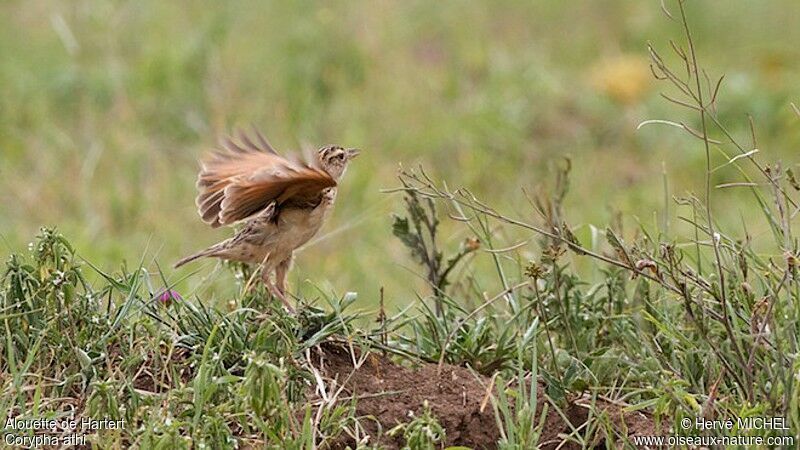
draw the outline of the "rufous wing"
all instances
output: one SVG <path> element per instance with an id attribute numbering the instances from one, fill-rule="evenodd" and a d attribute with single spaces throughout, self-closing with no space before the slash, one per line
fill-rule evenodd
<path id="1" fill-rule="evenodd" d="M 214 227 L 231 224 L 249 217 L 266 207 L 274 200 L 278 207 L 288 203 L 313 203 L 319 199 L 323 189 L 337 185 L 334 179 L 324 170 L 297 159 L 289 159 L 279 155 L 259 133 L 255 140 L 242 133 L 237 143 L 228 137 L 223 142 L 223 150 L 214 153 L 204 161 L 198 177 L 197 185 L 199 192 L 196 201 L 200 215 L 204 221 Z"/>

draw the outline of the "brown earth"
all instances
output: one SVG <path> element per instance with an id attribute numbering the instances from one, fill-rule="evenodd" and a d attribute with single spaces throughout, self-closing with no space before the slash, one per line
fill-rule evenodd
<path id="1" fill-rule="evenodd" d="M 439 371 L 437 365 L 423 363 L 416 369 L 405 367 L 378 353 L 371 353 L 362 358 L 359 350 L 352 351 L 348 345 L 327 342 L 316 353 L 312 362 L 324 379 L 329 395 L 344 386 L 337 399 L 344 402 L 356 397 L 356 414 L 362 427 L 370 437 L 371 445 L 377 443 L 387 449 L 401 449 L 404 443 L 402 432 L 390 437 L 387 432 L 399 424 L 408 422 L 423 412 L 423 403 L 427 401 L 433 414 L 445 429 L 448 446 L 464 446 L 476 449 L 495 449 L 500 436 L 490 398 L 492 380 L 462 367 L 446 365 Z M 555 409 L 546 398 L 541 381 L 537 386 L 537 411 L 542 411 L 546 404 L 548 412 L 538 447 L 545 449 L 573 449 L 582 447 L 574 442 L 562 443 L 563 437 L 584 424 L 589 416 L 590 399 L 581 396 L 572 400 L 562 411 L 568 422 Z M 595 408 L 607 415 L 619 435 L 624 436 L 656 434 L 656 428 L 652 416 L 639 412 L 623 412 L 624 405 L 596 399 Z M 355 438 L 345 433 L 328 446 L 333 449 L 355 448 Z M 615 448 L 620 436 L 611 436 L 612 444 L 607 446 L 604 435 L 593 438 L 595 448 Z M 361 362 L 355 370 L 354 359 Z"/>

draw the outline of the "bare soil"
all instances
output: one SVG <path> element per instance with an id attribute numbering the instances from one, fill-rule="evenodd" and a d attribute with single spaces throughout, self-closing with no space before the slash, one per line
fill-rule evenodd
<path id="1" fill-rule="evenodd" d="M 392 436 L 386 433 L 399 424 L 409 422 L 423 411 L 425 400 L 439 422 L 445 429 L 448 446 L 464 446 L 476 449 L 495 449 L 501 436 L 491 404 L 492 380 L 463 367 L 444 365 L 440 371 L 436 364 L 421 364 L 416 368 L 406 367 L 379 353 L 372 353 L 361 359 L 359 350 L 352 351 L 346 344 L 326 343 L 318 351 L 313 362 L 330 386 L 345 386 L 339 396 L 340 402 L 356 398 L 356 414 L 363 428 L 370 436 L 370 444 L 377 443 L 387 449 L 401 449 L 404 443 L 402 433 Z M 542 449 L 576 449 L 582 447 L 574 442 L 563 443 L 564 437 L 586 422 L 589 416 L 589 398 L 579 397 L 573 399 L 562 410 L 564 417 L 551 405 L 546 406 L 548 411 L 539 444 Z M 641 412 L 623 412 L 624 406 L 604 400 L 595 400 L 596 410 L 607 414 L 618 435 L 609 437 L 607 445 L 605 436 L 594 437 L 594 448 L 615 448 L 620 436 L 656 434 L 655 424 L 651 416 Z M 344 434 L 329 446 L 333 449 L 355 448 L 355 438 Z M 537 386 L 537 411 L 542 411 L 548 402 L 541 381 Z M 364 361 L 356 369 L 353 359 Z"/>

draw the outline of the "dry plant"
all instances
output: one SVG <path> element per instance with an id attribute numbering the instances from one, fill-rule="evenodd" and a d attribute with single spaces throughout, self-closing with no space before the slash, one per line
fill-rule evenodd
<path id="1" fill-rule="evenodd" d="M 792 231 L 798 212 L 798 184 L 792 169 L 784 169 L 781 162 L 764 163 L 752 119 L 748 122 L 752 138 L 746 144 L 735 137 L 716 112 L 725 77 L 713 79 L 700 64 L 683 1 L 678 1 L 675 13 L 664 9 L 664 13 L 681 28 L 682 42 L 670 41 L 671 62 L 653 45 L 648 45 L 653 75 L 670 89 L 662 98 L 695 115 L 692 121 L 647 120 L 640 125 L 665 124 L 679 129 L 698 141 L 705 156 L 704 193 L 673 199 L 677 205 L 691 213 L 677 218 L 692 227 L 689 236 L 665 235 L 665 230 L 638 229 L 638 236 L 629 244 L 609 226 L 606 231 L 607 252 L 583 246 L 565 221 L 561 208 L 563 180 L 556 183 L 555 195 L 530 195 L 531 205 L 543 220 L 534 222 L 499 211 L 464 188 L 452 189 L 429 176 L 422 168 L 401 172 L 403 190 L 421 199 L 445 203 L 457 220 L 471 225 L 487 218 L 541 237 L 542 263 L 531 263 L 527 274 L 539 282 L 546 273 L 559 274 L 566 249 L 579 258 L 590 258 L 613 269 L 606 273 L 615 284 L 617 270 L 631 275 L 622 284 L 626 301 L 640 304 L 638 340 L 649 348 L 636 356 L 651 355 L 672 379 L 664 381 L 668 396 L 646 401 L 671 418 L 701 414 L 711 417 L 728 417 L 754 413 L 786 417 L 793 434 L 800 430 L 798 339 L 800 335 L 800 282 L 798 276 L 798 242 Z M 772 233 L 772 242 L 756 251 L 749 233 L 739 237 L 719 225 L 715 218 L 715 199 L 724 189 L 743 188 L 749 190 Z M 543 323 L 559 323 L 558 330 L 545 327 L 551 359 L 558 360 L 556 346 L 571 348 L 573 357 L 584 353 L 576 348 L 574 322 L 570 321 L 568 299 L 558 297 L 559 286 L 550 286 L 556 310 L 537 312 Z M 738 169 L 743 181 L 712 186 L 713 172 L 728 166 Z M 538 282 L 527 288 L 534 291 L 537 304 L 542 302 Z M 726 160 L 720 165 L 715 165 L 714 150 Z M 480 310 L 503 296 L 499 295 L 489 298 Z M 442 355 L 448 350 L 449 339 L 443 343 Z M 561 337 L 554 345 L 553 331 Z M 681 399 L 678 392 L 689 394 Z"/>

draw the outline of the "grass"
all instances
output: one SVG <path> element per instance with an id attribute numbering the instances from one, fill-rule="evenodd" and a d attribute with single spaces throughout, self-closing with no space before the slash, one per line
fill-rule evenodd
<path id="1" fill-rule="evenodd" d="M 99 0 L 57 5 L 42 1 L 8 2 L 1 6 L 0 37 L 4 57 L 0 65 L 0 184 L 2 255 L 24 248 L 41 225 L 58 225 L 85 257 L 106 268 L 138 257 L 146 246 L 164 265 L 227 236 L 225 231 L 208 229 L 197 218 L 193 202 L 197 159 L 216 144 L 217 137 L 238 127 L 259 126 L 280 150 L 333 142 L 366 150 L 344 181 L 339 204 L 323 234 L 337 233 L 303 251 L 291 279 L 293 288 L 309 296 L 315 284 L 360 292 L 360 305 L 369 307 L 383 285 L 387 304 L 402 303 L 411 286 L 423 292 L 424 282 L 410 283 L 396 272 L 413 264 L 397 241 L 387 240 L 384 232 L 401 203 L 380 191 L 391 187 L 399 164 L 411 168 L 422 162 L 433 176 L 472 190 L 499 207 L 517 211 L 526 200 L 520 188 L 535 189 L 565 154 L 574 160 L 572 195 L 566 200 L 578 233 L 587 240 L 592 226 L 609 222 L 618 210 L 652 223 L 652 211 L 663 208 L 662 161 L 670 178 L 670 194 L 696 190 L 704 161 L 687 138 L 650 127 L 635 131 L 641 120 L 677 117 L 662 100 L 648 69 L 647 41 L 666 47 L 673 33 L 656 6 L 615 0 L 578 8 L 519 1 L 434 5 L 423 2 L 350 6 L 340 1 L 321 5 L 194 1 L 181 6 L 159 2 L 116 3 Z M 709 68 L 724 68 L 729 78 L 719 112 L 738 137 L 749 132 L 741 117 L 750 112 L 758 123 L 760 144 L 777 158 L 788 155 L 800 140 L 786 97 L 796 92 L 797 50 L 788 43 L 799 40 L 791 19 L 799 14 L 797 3 L 786 0 L 769 6 L 707 2 L 689 5 L 700 51 Z M 746 193 L 732 192 L 720 200 L 719 219 L 734 226 L 753 211 L 740 206 Z M 443 225 L 448 244 L 456 247 L 464 236 L 450 223 Z M 715 184 L 735 179 L 738 174 L 728 166 L 715 173 Z M 226 283 L 216 282 L 208 293 L 233 294 Z M 191 277 L 180 286 L 195 289 L 201 278 Z M 197 265 L 175 275 L 176 279 L 197 270 Z M 682 117 L 696 127 L 697 117 L 688 114 Z M 208 274 L 215 265 L 208 261 L 200 271 Z M 341 238 L 353 244 L 341 249 Z M 714 153 L 717 165 L 725 159 Z"/>
<path id="2" fill-rule="evenodd" d="M 0 418 L 85 416 L 124 419 L 131 426 L 90 437 L 99 448 L 315 448 L 361 430 L 353 402 L 307 402 L 306 391 L 320 383 L 307 351 L 332 338 L 394 355 L 408 364 L 455 364 L 491 377 L 496 387 L 489 399 L 504 450 L 537 446 L 549 410 L 561 414 L 578 397 L 593 405 L 602 400 L 652 414 L 658 423 L 686 434 L 681 419 L 777 416 L 786 418 L 790 435 L 800 440 L 798 247 L 794 229 L 800 197 L 794 162 L 781 162 L 797 144 L 797 116 L 783 96 L 797 83 L 788 77 L 795 50 L 779 47 L 793 29 L 774 26 L 792 17 L 796 4 L 754 12 L 700 5 L 667 4 L 673 20 L 659 17 L 656 8 L 617 2 L 579 12 L 507 1 L 501 7 L 416 3 L 351 10 L 337 3 L 313 6 L 271 5 L 268 14 L 243 14 L 249 3 L 186 8 L 153 2 L 149 7 L 96 2 L 56 7 L 29 2 L 3 5 L 5 58 L 0 73 L 6 94 L 0 101 L 3 189 L 2 235 L 9 250 L 0 285 Z M 267 123 L 274 142 L 339 140 L 375 151 L 349 173 L 327 238 L 305 251 L 292 277 L 303 306 L 295 317 L 284 314 L 260 287 L 246 293 L 247 267 L 208 263 L 177 273 L 161 268 L 199 242 L 219 237 L 192 220 L 192 162 L 215 133 L 243 120 Z M 427 407 L 392 430 L 412 448 L 442 448 L 448 432 Z M 601 438 L 631 447 L 626 435 L 602 409 L 591 406 L 588 422 L 562 438 L 588 448 Z M 588 30 L 568 40 L 554 38 L 565 25 L 592 30 L 611 17 L 615 49 L 602 49 Z M 756 64 L 744 75 L 734 43 L 758 43 Z M 649 60 L 634 52 L 645 30 L 652 40 L 648 57 L 658 81 L 638 81 Z M 735 68 L 719 90 L 703 69 L 719 64 Z M 713 430 L 710 436 L 781 434 L 770 430 Z M 548 411 L 541 410 L 531 379 L 544 382 Z M 25 251 L 34 223 L 60 223 L 59 230 L 44 227 Z M 721 25 L 742 31 L 708 39 L 711 28 Z M 174 289 L 184 297 L 165 300 L 163 293 Z M 393 182 L 398 160 L 407 166 Z M 568 146 L 572 158 L 556 161 Z M 624 218 L 606 208 L 630 210 Z M 753 108 L 752 122 L 740 113 Z M 263 40 L 241 30 L 258 30 Z"/>

